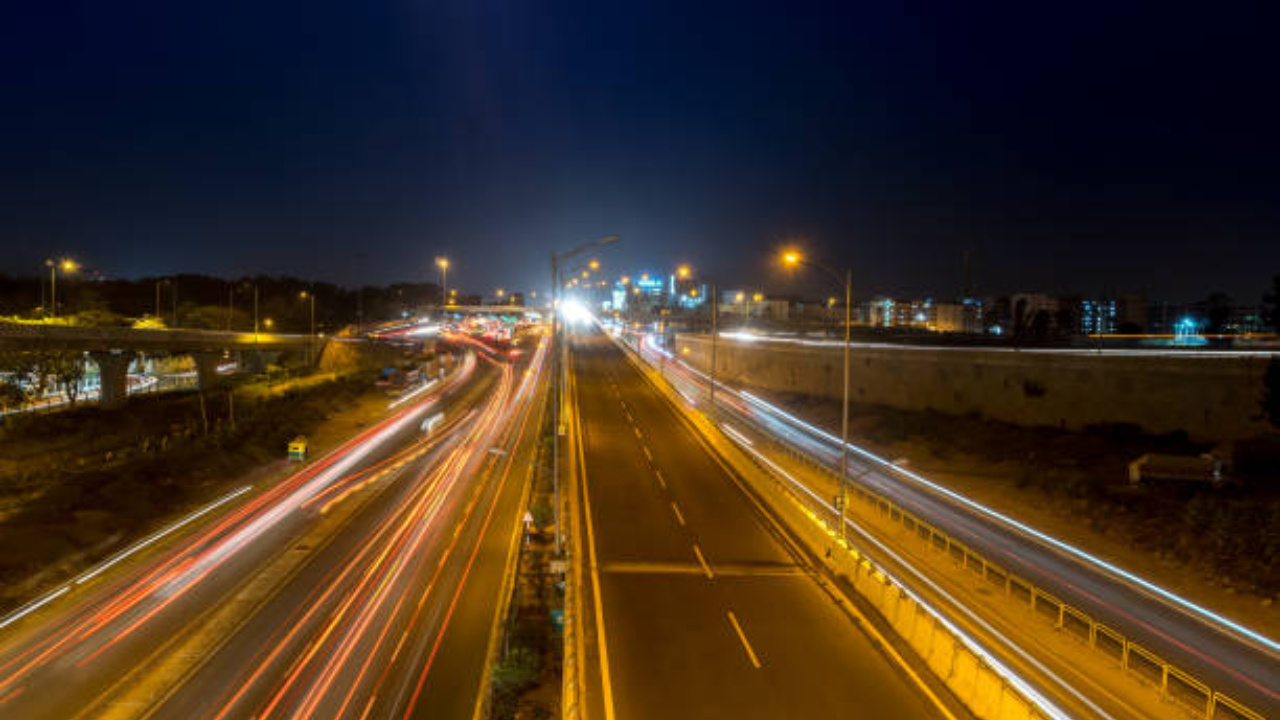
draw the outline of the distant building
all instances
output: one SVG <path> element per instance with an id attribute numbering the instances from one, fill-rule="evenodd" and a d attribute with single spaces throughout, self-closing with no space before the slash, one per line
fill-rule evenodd
<path id="1" fill-rule="evenodd" d="M 1249 306 L 1234 306 L 1224 329 L 1228 334 L 1250 334 L 1264 332 L 1268 330 L 1266 321 L 1265 310 L 1262 306 L 1253 305 Z"/>
<path id="2" fill-rule="evenodd" d="M 971 298 L 966 298 L 959 302 L 939 303 L 933 304 L 933 322 L 929 329 L 943 333 L 956 333 L 977 334 L 983 331 L 983 318 L 981 301 Z"/>
<path id="3" fill-rule="evenodd" d="M 770 299 L 759 293 L 751 293 L 744 291 L 729 291 L 721 293 L 719 309 L 724 314 L 741 316 L 745 318 L 763 318 L 773 320 L 784 321 L 790 317 L 790 303 L 785 299 Z"/>
<path id="4" fill-rule="evenodd" d="M 1057 314 L 1060 306 L 1057 298 L 1048 295 L 1035 293 L 1020 293 L 1010 296 L 1011 321 L 1015 333 L 1047 334 L 1053 331 Z"/>
<path id="5" fill-rule="evenodd" d="M 1148 332 L 1149 323 L 1148 318 L 1148 304 L 1145 296 L 1140 293 L 1129 293 L 1122 296 L 1119 303 L 1118 332 L 1126 334 L 1142 334 Z"/>
<path id="6" fill-rule="evenodd" d="M 1119 304 L 1113 300 L 1084 300 L 1080 302 L 1079 325 L 1079 333 L 1085 335 L 1108 335 L 1116 333 L 1118 328 L 1118 312 Z"/>
<path id="7" fill-rule="evenodd" d="M 874 327 L 893 327 L 897 316 L 896 309 L 896 304 L 893 299 L 885 297 L 880 297 L 872 299 L 869 306 L 869 324 Z"/>

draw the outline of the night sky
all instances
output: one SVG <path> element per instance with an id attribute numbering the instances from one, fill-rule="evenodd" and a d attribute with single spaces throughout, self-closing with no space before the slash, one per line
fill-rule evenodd
<path id="1" fill-rule="evenodd" d="M 545 288 L 548 252 L 616 232 L 624 241 L 601 257 L 610 268 L 663 270 L 683 261 L 726 286 L 788 287 L 768 260 L 791 237 L 833 266 L 853 265 L 857 293 L 954 295 L 962 288 L 962 253 L 972 250 L 974 281 L 980 293 L 1145 291 L 1155 298 L 1189 301 L 1217 290 L 1254 302 L 1280 268 L 1280 91 L 1275 16 L 1262 16 L 1263 3 L 1051 3 L 548 2 L 205 2 L 166 0 L 157 2 L 8 3 L 0 21 L 0 271 L 30 273 L 52 252 L 69 253 L 109 275 L 287 273 L 348 283 L 435 279 L 434 256 L 445 253 L 455 262 L 450 283 L 475 290 Z"/>

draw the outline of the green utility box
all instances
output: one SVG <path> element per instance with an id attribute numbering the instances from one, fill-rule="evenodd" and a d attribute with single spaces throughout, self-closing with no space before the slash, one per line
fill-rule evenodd
<path id="1" fill-rule="evenodd" d="M 303 436 L 298 436 L 290 442 L 288 446 L 288 455 L 290 460 L 297 461 L 302 461 L 306 459 L 307 451 L 307 439 Z"/>

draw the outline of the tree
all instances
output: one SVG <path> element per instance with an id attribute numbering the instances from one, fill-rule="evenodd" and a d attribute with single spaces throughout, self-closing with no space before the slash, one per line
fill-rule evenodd
<path id="1" fill-rule="evenodd" d="M 1264 322 L 1276 331 L 1280 331 L 1280 274 L 1273 276 L 1271 292 L 1264 295 Z"/>
<path id="2" fill-rule="evenodd" d="M 181 317 L 183 327 L 191 328 L 217 330 L 228 330 L 228 308 L 224 305 L 202 305 L 200 306 L 183 306 L 183 311 Z M 252 328 L 252 315 L 241 308 L 233 308 L 230 312 L 230 327 L 234 329 Z"/>
<path id="3" fill-rule="evenodd" d="M 1280 358 L 1272 357 L 1269 362 L 1264 377 L 1264 384 L 1262 398 L 1260 404 L 1264 416 L 1275 428 L 1280 429 Z"/>
<path id="4" fill-rule="evenodd" d="M 26 403 L 28 399 L 26 393 L 18 383 L 12 378 L 4 378 L 0 380 L 0 408 L 10 409 L 20 407 Z"/>
<path id="5" fill-rule="evenodd" d="M 1230 299 L 1226 294 L 1219 292 L 1214 292 L 1204 301 L 1207 323 L 1207 331 L 1211 334 L 1219 334 L 1228 331 L 1232 313 L 1232 304 Z"/>
<path id="6" fill-rule="evenodd" d="M 83 352 L 71 351 L 50 351 L 40 353 L 40 366 L 43 374 L 51 377 L 55 385 L 67 399 L 70 405 L 74 405 L 78 397 L 85 371 L 85 358 Z"/>
<path id="7" fill-rule="evenodd" d="M 75 314 L 72 319 L 74 325 L 87 327 L 124 327 L 129 325 L 128 320 L 119 314 L 97 308 L 83 310 Z"/>

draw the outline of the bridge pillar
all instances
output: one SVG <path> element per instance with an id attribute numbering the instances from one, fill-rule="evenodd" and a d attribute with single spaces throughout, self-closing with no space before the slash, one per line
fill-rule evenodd
<path id="1" fill-rule="evenodd" d="M 244 350 L 240 352 L 238 365 L 243 370 L 251 374 L 261 374 L 267 372 L 267 360 L 263 351 L 255 350 Z"/>
<path id="2" fill-rule="evenodd" d="M 134 356 L 134 352 L 117 352 L 95 351 L 88 354 L 99 367 L 100 385 L 99 406 L 105 409 L 113 409 L 121 406 L 127 398 L 128 379 L 127 374 L 129 366 Z"/>
<path id="3" fill-rule="evenodd" d="M 218 365 L 223 353 L 211 352 L 194 352 L 192 356 L 195 364 L 199 390 L 208 391 L 216 387 L 219 381 L 217 370 Z"/>

